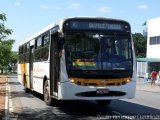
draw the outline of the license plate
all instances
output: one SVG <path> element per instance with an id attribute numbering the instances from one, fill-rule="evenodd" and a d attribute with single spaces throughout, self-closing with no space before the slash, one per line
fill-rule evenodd
<path id="1" fill-rule="evenodd" d="M 108 94 L 109 92 L 109 90 L 107 89 L 97 89 L 96 92 L 98 94 Z"/>

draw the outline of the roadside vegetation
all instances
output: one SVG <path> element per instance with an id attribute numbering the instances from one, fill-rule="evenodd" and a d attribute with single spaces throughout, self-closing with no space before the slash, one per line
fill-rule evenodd
<path id="1" fill-rule="evenodd" d="M 12 51 L 12 47 L 15 41 L 16 40 L 10 39 L 8 39 L 8 36 L 12 34 L 13 30 L 8 28 L 6 28 L 5 23 L 7 20 L 6 15 L 4 13 L 0 13 L 0 74 L 3 74 L 4 72 L 7 73 L 12 71 L 13 73 L 15 70 L 15 66 L 17 62 L 17 53 Z"/>
<path id="2" fill-rule="evenodd" d="M 147 36 L 144 36 L 140 33 L 134 33 L 136 34 L 132 34 L 134 42 L 134 45 L 137 59 L 138 58 L 145 58 L 146 56 L 147 42 Z"/>

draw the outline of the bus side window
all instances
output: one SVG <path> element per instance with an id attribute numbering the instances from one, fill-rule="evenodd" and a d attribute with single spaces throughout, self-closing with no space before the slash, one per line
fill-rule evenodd
<path id="1" fill-rule="evenodd" d="M 19 48 L 19 57 L 18 55 L 19 59 L 19 63 L 21 63 L 21 45 Z"/>
<path id="2" fill-rule="evenodd" d="M 34 57 L 35 55 L 35 61 L 41 61 L 41 53 L 42 41 L 42 37 L 38 37 L 40 38 L 36 39 L 35 46 L 35 52 Z"/>
<path id="3" fill-rule="evenodd" d="M 42 37 L 42 40 L 43 46 L 49 45 L 50 39 L 49 38 L 49 34 L 45 35 Z"/>
<path id="4" fill-rule="evenodd" d="M 24 63 L 24 54 L 23 56 L 24 52 L 24 46 L 22 46 L 21 49 L 21 63 Z"/>
<path id="5" fill-rule="evenodd" d="M 38 48 L 42 46 L 42 38 L 40 37 L 35 41 L 37 41 L 36 44 L 37 49 Z"/>
<path id="6" fill-rule="evenodd" d="M 41 55 L 41 59 L 43 60 L 47 60 L 49 55 L 49 45 L 50 39 L 49 38 L 49 34 L 45 35 L 42 37 L 42 43 L 43 47 L 41 51 L 42 52 Z"/>
<path id="7" fill-rule="evenodd" d="M 29 44 L 28 42 L 25 46 L 24 61 L 27 62 L 25 63 L 29 62 Z"/>

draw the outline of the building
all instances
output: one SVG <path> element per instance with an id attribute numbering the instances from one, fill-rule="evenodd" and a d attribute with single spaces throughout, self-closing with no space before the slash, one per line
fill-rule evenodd
<path id="1" fill-rule="evenodd" d="M 160 58 L 160 17 L 154 19 L 152 19 L 148 21 L 148 29 L 147 44 L 147 58 Z"/>
<path id="2" fill-rule="evenodd" d="M 159 17 L 157 18 L 156 18 L 148 20 L 147 39 L 147 49 L 146 58 L 141 58 L 137 59 L 137 71 L 139 76 L 144 76 L 145 73 L 151 73 L 151 72 L 153 69 L 157 71 L 158 73 L 160 70 L 160 17 Z"/>

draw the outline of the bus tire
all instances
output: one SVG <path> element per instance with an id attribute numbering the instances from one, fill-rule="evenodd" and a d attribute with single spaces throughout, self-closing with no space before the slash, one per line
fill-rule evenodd
<path id="1" fill-rule="evenodd" d="M 24 89 L 25 93 L 29 93 L 30 91 L 27 87 L 25 82 Z"/>
<path id="2" fill-rule="evenodd" d="M 30 91 L 27 87 L 26 76 L 24 74 L 24 89 L 25 93 L 29 93 Z"/>
<path id="3" fill-rule="evenodd" d="M 49 106 L 52 105 L 53 100 L 50 96 L 49 92 L 49 88 L 48 81 L 46 79 L 44 86 L 44 90 L 43 88 L 44 92 L 43 91 L 44 95 L 44 99 L 45 103 Z"/>
<path id="4" fill-rule="evenodd" d="M 111 100 L 96 100 L 97 104 L 102 107 L 108 106 L 111 102 Z"/>

